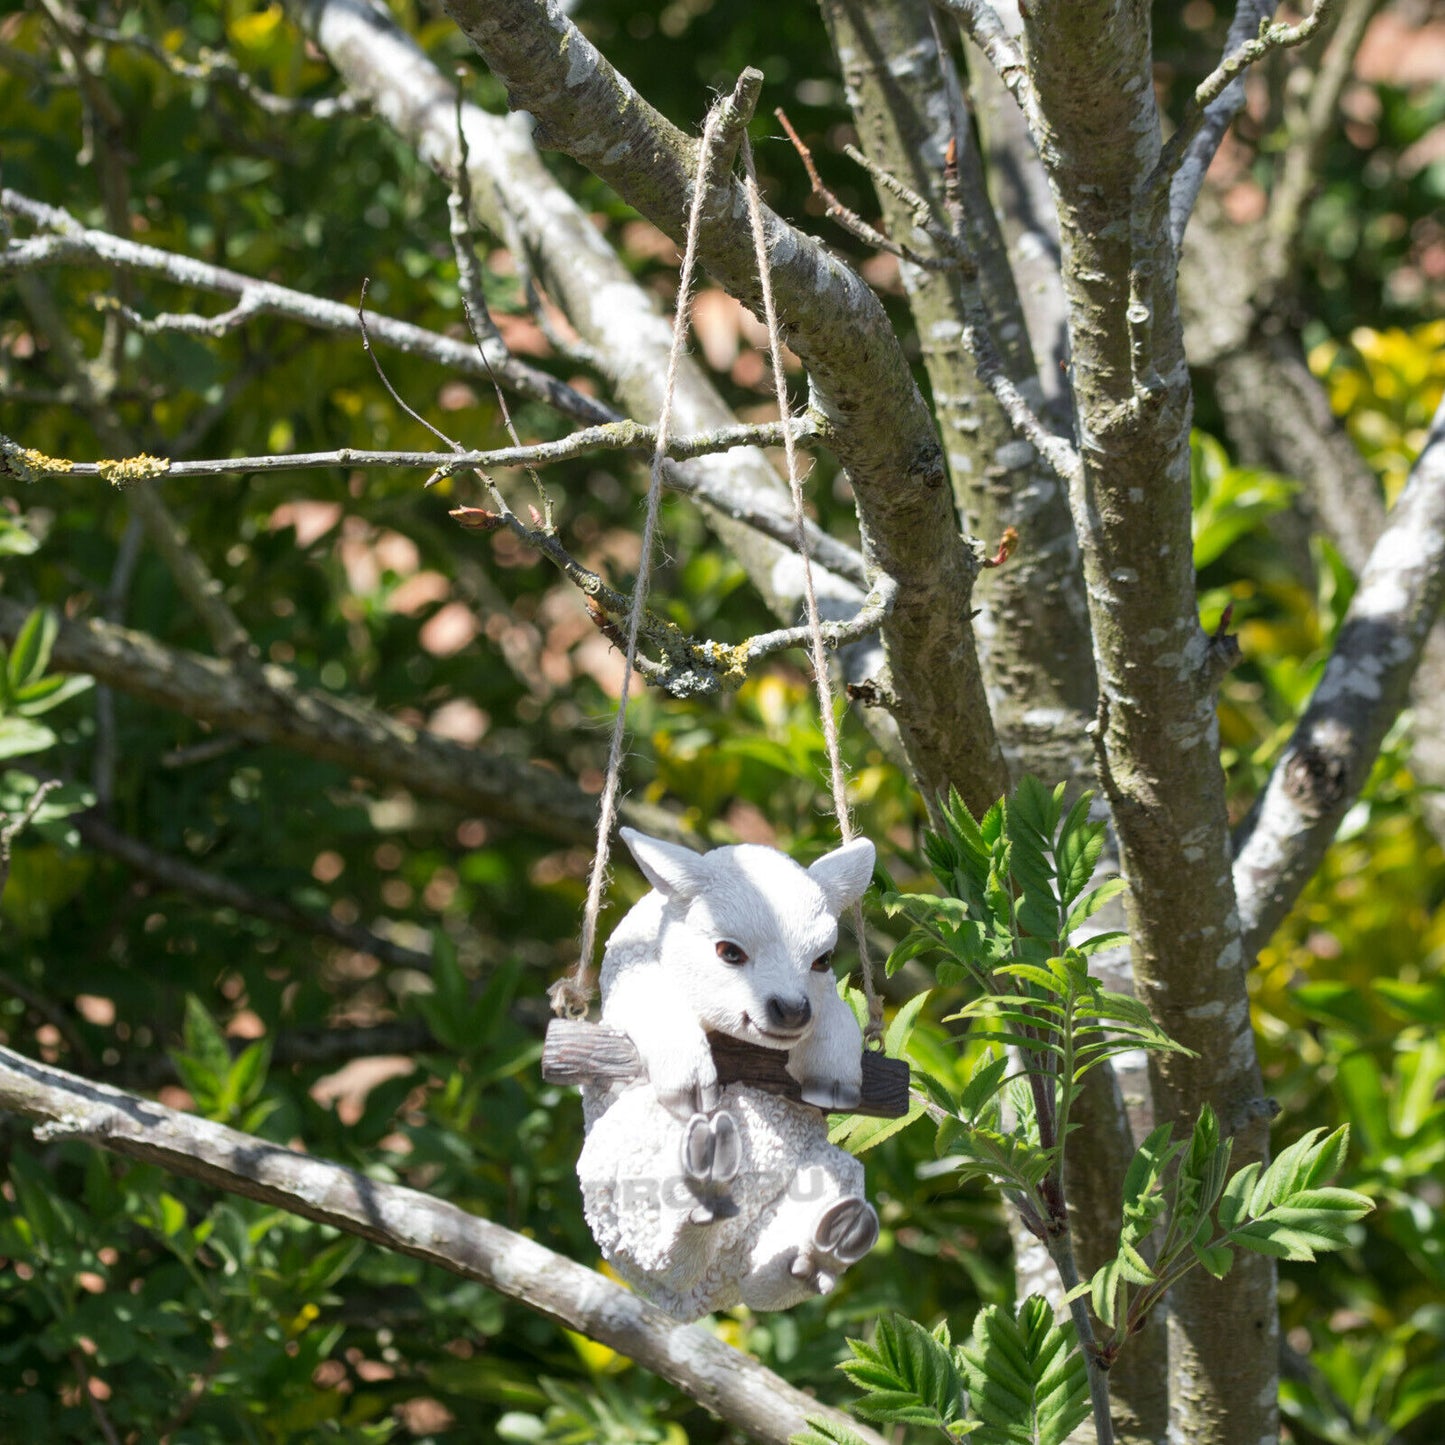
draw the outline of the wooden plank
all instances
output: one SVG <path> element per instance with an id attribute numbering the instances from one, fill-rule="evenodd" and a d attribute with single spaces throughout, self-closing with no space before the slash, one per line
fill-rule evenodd
<path id="1" fill-rule="evenodd" d="M 645 1076 L 641 1061 L 630 1039 L 622 1033 L 591 1022 L 557 1019 L 548 1024 L 541 1071 L 546 1081 L 576 1087 L 589 1083 L 630 1082 Z M 743 1083 L 802 1102 L 800 1086 L 786 1071 L 786 1051 L 769 1049 L 714 1033 L 708 1035 L 721 1083 Z M 863 1055 L 862 1099 L 856 1109 L 831 1111 L 889 1118 L 901 1117 L 909 1108 L 909 1068 L 905 1062 L 866 1050 Z"/>

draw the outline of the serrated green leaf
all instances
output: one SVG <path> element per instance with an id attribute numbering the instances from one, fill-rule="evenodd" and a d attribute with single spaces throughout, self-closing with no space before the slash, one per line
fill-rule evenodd
<path id="1" fill-rule="evenodd" d="M 1129 942 L 1129 934 L 1124 930 L 1107 930 L 1075 942 L 1072 947 L 1085 956 L 1090 956 L 1107 948 L 1111 948 Z M 1066 929 L 1071 937 L 1075 926 L 1071 919 Z"/>
<path id="2" fill-rule="evenodd" d="M 919 1015 L 931 994 L 931 990 L 923 990 L 910 998 L 899 1008 L 884 1034 L 883 1051 L 887 1056 L 895 1058 L 902 1057 Z"/>
<path id="3" fill-rule="evenodd" d="M 841 1363 L 840 1370 L 867 1393 L 851 1407 L 856 1414 L 885 1422 L 945 1426 L 962 1413 L 962 1384 L 950 1350 L 941 1340 L 914 1321 L 894 1314 L 880 1319 L 872 1344 L 853 1340 L 848 1342 L 855 1359 Z"/>
<path id="4" fill-rule="evenodd" d="M 974 1070 L 958 1101 L 958 1111 L 969 1120 L 975 1119 L 1001 1088 L 1009 1067 L 1009 1059 L 1005 1053 L 1000 1052 Z"/>
<path id="5" fill-rule="evenodd" d="M 820 1416 L 804 1416 L 808 1429 L 790 1435 L 789 1445 L 867 1445 L 862 1437 L 844 1426 Z"/>
<path id="6" fill-rule="evenodd" d="M 925 1114 L 926 1107 L 922 1100 L 913 1099 L 903 1116 L 891 1118 L 881 1118 L 863 1115 L 848 1116 L 838 1121 L 829 1128 L 829 1141 L 855 1155 L 860 1155 L 910 1126 Z"/>
<path id="7" fill-rule="evenodd" d="M 1091 880 L 1106 839 L 1104 824 L 1089 821 L 1089 812 L 1093 799 L 1092 792 L 1084 792 L 1073 805 L 1060 828 L 1055 852 L 1060 896 L 1064 909 L 1068 910 Z"/>
<path id="8" fill-rule="evenodd" d="M 1048 1303 L 1036 1295 L 1020 1304 L 1017 1316 L 1000 1306 L 989 1306 L 979 1312 L 970 1338 L 957 1352 L 970 1392 L 970 1415 L 981 1422 L 976 1439 L 989 1445 L 1028 1441 L 1035 1445 L 1061 1445 L 1089 1414 L 1087 1373 L 1070 1323 L 1057 1324 Z"/>
<path id="9" fill-rule="evenodd" d="M 1079 927 L 1107 904 L 1126 890 L 1127 884 L 1123 879 L 1115 877 L 1107 880 L 1081 896 L 1068 912 L 1064 928 L 1065 936 L 1071 936 Z"/>

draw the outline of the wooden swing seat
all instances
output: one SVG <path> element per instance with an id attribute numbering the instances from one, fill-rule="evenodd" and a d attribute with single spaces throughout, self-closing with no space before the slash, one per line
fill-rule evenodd
<path id="1" fill-rule="evenodd" d="M 627 1035 L 593 1022 L 558 1018 L 551 1021 L 546 1032 L 541 1075 L 547 1082 L 574 1087 L 634 1081 L 645 1076 L 637 1051 Z M 800 1086 L 786 1070 L 786 1052 L 755 1045 L 715 1033 L 707 1034 L 721 1084 L 743 1083 L 802 1103 Z M 863 1052 L 862 1097 L 856 1109 L 830 1111 L 886 1118 L 901 1118 L 909 1108 L 909 1067 L 904 1061 L 867 1051 Z"/>

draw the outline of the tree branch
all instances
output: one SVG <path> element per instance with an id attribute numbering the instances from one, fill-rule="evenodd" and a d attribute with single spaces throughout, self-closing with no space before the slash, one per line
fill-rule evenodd
<path id="1" fill-rule="evenodd" d="M 1204 108 L 1198 128 L 1185 147 L 1170 186 L 1170 232 L 1176 252 L 1182 247 L 1184 235 L 1208 169 L 1234 118 L 1243 107 L 1246 99 L 1244 79 L 1240 72 Z M 1258 35 L 1260 26 L 1269 13 L 1263 0 L 1237 0 L 1236 9 L 1222 50 L 1226 57 L 1235 53 L 1248 41 Z"/>
<path id="2" fill-rule="evenodd" d="M 1141 189 L 1141 208 L 1150 209 L 1167 196 L 1169 200 L 1170 230 L 1176 252 L 1182 238 L 1187 212 L 1180 220 L 1176 214 L 1186 191 L 1174 192 L 1174 179 L 1189 156 L 1194 140 L 1207 127 L 1211 105 L 1223 101 L 1227 106 L 1230 90 L 1248 68 L 1273 50 L 1295 47 L 1309 41 L 1328 23 L 1341 0 L 1315 0 L 1313 12 L 1297 25 L 1278 23 L 1261 28 L 1227 52 L 1215 70 L 1197 87 L 1179 125 L 1162 150 L 1154 171 Z M 1238 9 L 1230 31 L 1230 39 L 1248 24 Z M 1191 201 L 1198 196 L 1198 188 L 1195 184 Z"/>
<path id="3" fill-rule="evenodd" d="M 1323 675 L 1283 755 L 1236 842 L 1234 873 L 1247 958 L 1254 959 L 1320 864 L 1342 817 L 1364 786 L 1384 736 L 1403 704 L 1425 641 L 1445 595 L 1445 404 L 1442 400 L 1423 449 L 1364 570 Z"/>
<path id="4" fill-rule="evenodd" d="M 521 1235 L 415 1190 L 374 1180 L 361 1173 L 62 1072 L 0 1047 L 0 1108 L 34 1121 L 38 1139 L 72 1138 L 321 1223 L 478 1282 L 636 1361 L 756 1440 L 784 1445 L 810 1414 L 823 1417 L 873 1445 L 884 1445 L 881 1437 L 831 1407 L 826 1407 L 698 1326 L 679 1326 L 659 1310 L 604 1278 Z"/>
<path id="5" fill-rule="evenodd" d="M 238 305 L 221 318 L 176 317 L 164 314 L 150 319 L 151 329 L 190 329 L 217 336 L 241 320 L 266 315 L 278 316 L 333 334 L 358 332 L 355 307 L 303 293 L 186 256 L 141 244 L 81 225 L 67 212 L 8 189 L 0 191 L 0 213 L 29 221 L 41 234 L 8 242 L 0 252 L 0 274 L 28 271 L 49 265 L 103 264 L 127 273 L 152 275 L 190 289 L 238 298 Z M 486 377 L 488 363 L 509 388 L 584 423 L 616 420 L 609 408 L 498 348 L 484 360 L 472 343 L 444 336 L 410 323 L 372 314 L 368 322 L 378 339 L 406 354 L 422 356 L 462 375 Z"/>
<path id="6" fill-rule="evenodd" d="M 265 692 L 260 698 L 233 667 L 221 661 L 166 647 L 148 636 L 97 620 L 61 620 L 51 664 L 60 671 L 90 674 L 116 690 L 257 742 L 277 744 L 301 753 L 568 842 L 591 841 L 595 828 L 595 802 L 571 781 L 535 764 L 471 748 L 403 724 L 364 703 L 302 688 L 288 671 L 264 664 Z M 658 807 L 633 800 L 623 804 L 623 820 L 651 833 L 678 838 L 685 832 L 671 814 Z M 0 639 L 12 642 L 29 611 L 14 601 L 0 596 Z"/>

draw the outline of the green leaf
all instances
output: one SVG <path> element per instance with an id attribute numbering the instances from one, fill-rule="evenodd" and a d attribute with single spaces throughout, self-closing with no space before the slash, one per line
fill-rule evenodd
<path id="1" fill-rule="evenodd" d="M 1107 880 L 1085 894 L 1074 904 L 1067 917 L 1064 930 L 1066 936 L 1071 936 L 1074 931 L 1112 900 L 1128 889 L 1125 880 L 1116 877 Z M 1116 936 L 1121 939 L 1128 936 L 1120 932 Z"/>
<path id="2" fill-rule="evenodd" d="M 956 1352 L 970 1392 L 970 1416 L 981 1424 L 975 1438 L 983 1445 L 1013 1445 L 1024 1441 L 1034 1445 L 1060 1445 L 1090 1414 L 1086 1369 L 1071 1322 L 1057 1323 L 1047 1300 L 1034 1295 L 1020 1305 L 1016 1316 L 1002 1306 L 987 1306 L 978 1313 L 970 1339 Z"/>
<path id="3" fill-rule="evenodd" d="M 930 995 L 931 990 L 923 990 L 906 1001 L 897 1011 L 884 1034 L 883 1051 L 887 1056 L 895 1058 L 902 1057 L 919 1015 Z"/>
<path id="4" fill-rule="evenodd" d="M 1061 826 L 1055 851 L 1055 858 L 1061 901 L 1066 911 L 1088 884 L 1093 875 L 1105 842 L 1105 827 L 1103 823 L 1090 822 L 1088 814 L 1093 800 L 1092 792 L 1085 792 L 1077 800 Z"/>
<path id="5" fill-rule="evenodd" d="M 56 735 L 47 727 L 16 716 L 0 716 L 0 759 L 21 756 L 45 751 L 57 742 Z"/>
<path id="6" fill-rule="evenodd" d="M 53 674 L 14 690 L 11 702 L 13 711 L 18 715 L 28 717 L 38 716 L 91 689 L 95 680 L 90 676 Z"/>
<path id="7" fill-rule="evenodd" d="M 52 608 L 38 607 L 31 612 L 19 629 L 6 668 L 8 682 L 12 698 L 22 688 L 40 679 L 48 665 L 59 624 L 56 612 Z"/>
<path id="8" fill-rule="evenodd" d="M 1002 1087 L 1010 1062 L 1006 1053 L 999 1052 L 975 1069 L 958 1102 L 958 1110 L 967 1120 L 976 1120 Z"/>
<path id="9" fill-rule="evenodd" d="M 923 1100 L 913 1099 L 903 1116 L 890 1118 L 856 1115 L 847 1116 L 834 1123 L 829 1130 L 829 1141 L 846 1149 L 856 1157 L 897 1134 L 915 1122 L 927 1112 Z"/>
<path id="10" fill-rule="evenodd" d="M 910 1319 L 896 1315 L 880 1318 L 873 1342 L 847 1341 L 855 1357 L 838 1368 L 866 1394 L 852 1406 L 855 1413 L 880 1422 L 929 1425 L 944 1429 L 962 1413 L 962 1385 L 951 1352 L 941 1340 Z"/>
<path id="11" fill-rule="evenodd" d="M 805 1416 L 807 1429 L 789 1436 L 789 1445 L 867 1445 L 862 1436 L 844 1426 L 820 1416 Z"/>

